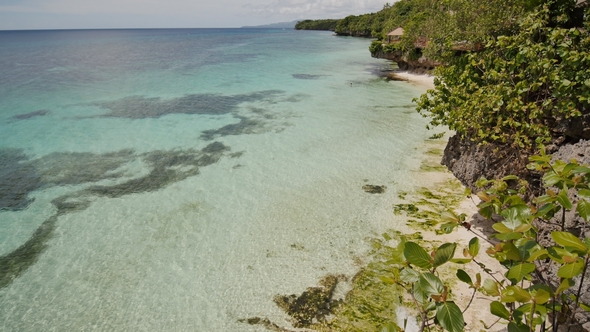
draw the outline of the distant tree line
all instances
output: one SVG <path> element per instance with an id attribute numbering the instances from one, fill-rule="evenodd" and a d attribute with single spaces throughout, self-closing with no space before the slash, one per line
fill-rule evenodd
<path id="1" fill-rule="evenodd" d="M 307 20 L 299 21 L 295 26 L 295 30 L 327 30 L 334 31 L 339 20 L 337 19 L 322 19 L 320 20 Z"/>

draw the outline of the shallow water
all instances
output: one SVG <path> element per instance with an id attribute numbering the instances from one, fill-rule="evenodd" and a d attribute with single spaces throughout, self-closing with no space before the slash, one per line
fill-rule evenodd
<path id="1" fill-rule="evenodd" d="M 44 31 L 0 32 L 0 165 L 0 329 L 8 331 L 124 330 L 141 331 L 256 331 L 262 328 L 241 323 L 237 319 L 259 316 L 287 326 L 286 317 L 271 301 L 275 294 L 299 293 L 327 273 L 353 275 L 369 246 L 365 239 L 397 225 L 392 224 L 391 207 L 399 192 L 411 189 L 416 181 L 412 177 L 419 164 L 418 148 L 428 136 L 424 119 L 414 112 L 411 100 L 423 91 L 404 82 L 387 82 L 375 75 L 390 65 L 369 56 L 368 40 L 333 36 L 325 32 L 231 29 Z M 387 185 L 385 194 L 368 194 L 361 189 L 364 184 Z"/>

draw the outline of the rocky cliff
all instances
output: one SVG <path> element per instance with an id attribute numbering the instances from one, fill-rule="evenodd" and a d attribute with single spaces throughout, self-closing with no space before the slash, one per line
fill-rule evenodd
<path id="1" fill-rule="evenodd" d="M 397 63 L 399 68 L 403 70 L 407 70 L 417 72 L 422 72 L 434 69 L 435 67 L 440 65 L 440 63 L 422 56 L 417 59 L 412 59 L 405 55 L 400 51 L 392 52 L 378 51 L 371 54 L 373 58 L 385 59 L 393 61 Z"/>

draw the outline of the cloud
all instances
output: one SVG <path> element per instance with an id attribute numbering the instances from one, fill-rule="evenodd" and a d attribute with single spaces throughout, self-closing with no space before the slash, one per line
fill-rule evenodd
<path id="1" fill-rule="evenodd" d="M 244 7 L 254 13 L 265 16 L 280 16 L 298 18 L 321 18 L 344 17 L 348 15 L 365 13 L 378 11 L 383 8 L 385 1 L 381 0 L 310 0 L 276 0 L 272 2 L 264 4 L 247 4 Z"/>
<path id="2" fill-rule="evenodd" d="M 341 18 L 352 14 L 356 15 L 381 10 L 386 0 L 42 0 L 0 0 L 0 29 L 90 28 L 161 27 L 233 27 L 247 25 L 256 25 L 300 19 Z"/>

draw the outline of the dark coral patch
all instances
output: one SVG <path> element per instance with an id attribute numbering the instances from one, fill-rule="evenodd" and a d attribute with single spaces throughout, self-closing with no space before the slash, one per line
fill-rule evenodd
<path id="1" fill-rule="evenodd" d="M 292 74 L 293 77 L 297 79 L 310 80 L 316 80 L 326 75 L 321 75 L 303 74 Z"/>
<path id="2" fill-rule="evenodd" d="M 0 288 L 8 285 L 36 262 L 47 246 L 47 241 L 53 236 L 57 218 L 62 215 L 84 210 L 90 206 L 94 196 L 115 198 L 132 194 L 155 191 L 199 173 L 199 168 L 216 163 L 230 148 L 219 142 L 214 142 L 199 150 L 194 149 L 163 151 L 154 151 L 139 155 L 130 150 L 121 151 L 96 155 L 88 153 L 56 153 L 30 161 L 20 150 L 0 150 L 0 203 L 3 209 L 11 209 L 15 210 L 26 207 L 32 201 L 27 197 L 31 192 L 45 186 L 89 184 L 86 188 L 63 195 L 51 201 L 58 211 L 42 223 L 28 241 L 12 252 L 0 257 Z M 120 167 L 139 158 L 151 168 L 148 174 L 124 181 L 126 175 L 115 171 Z M 122 183 L 111 185 L 99 185 L 94 183 L 105 179 L 123 179 Z"/>
<path id="3" fill-rule="evenodd" d="M 9 210 L 13 211 L 25 209 L 34 200 L 28 197 L 30 193 L 40 188 L 43 184 L 41 177 L 36 171 L 35 167 L 29 160 L 27 156 L 21 150 L 13 149 L 4 149 L 0 151 L 0 210 Z"/>
<path id="4" fill-rule="evenodd" d="M 115 179 L 121 176 L 116 170 L 135 159 L 135 154 L 133 150 L 128 149 L 115 152 L 111 152 L 102 154 L 70 152 L 55 152 L 33 161 L 35 167 L 45 183 L 49 185 L 74 185 L 92 182 L 96 182 L 107 179 Z"/>
<path id="5" fill-rule="evenodd" d="M 149 98 L 141 96 L 134 96 L 123 98 L 118 100 L 98 102 L 91 104 L 111 111 L 101 116 L 103 117 L 111 117 L 137 119 L 150 118 L 158 118 L 170 114 L 198 114 L 219 115 L 228 114 L 236 110 L 238 105 L 245 102 L 252 102 L 261 101 L 277 95 L 284 92 L 277 90 L 269 90 L 244 94 L 227 96 L 218 94 L 191 94 L 176 98 L 164 99 L 157 97 Z"/>
<path id="6" fill-rule="evenodd" d="M 288 314 L 294 321 L 293 326 L 297 328 L 305 328 L 309 327 L 313 324 L 323 321 L 332 313 L 332 309 L 338 302 L 333 299 L 334 291 L 339 281 L 345 280 L 345 276 L 326 275 L 320 282 L 321 287 L 309 287 L 302 294 L 298 296 L 294 294 L 286 296 L 282 295 L 275 295 L 274 302 Z"/>
<path id="7" fill-rule="evenodd" d="M 370 185 L 365 185 L 362 187 L 365 192 L 373 194 L 380 194 L 384 193 L 387 187 L 386 186 Z"/>
<path id="8" fill-rule="evenodd" d="M 35 111 L 27 113 L 16 115 L 12 117 L 12 119 L 19 120 L 24 120 L 29 119 L 34 117 L 43 116 L 47 115 L 49 112 L 49 110 L 37 110 L 39 111 Z"/>
<path id="9" fill-rule="evenodd" d="M 235 124 L 230 124 L 217 129 L 211 130 L 207 130 L 203 131 L 200 137 L 205 140 L 211 140 L 217 137 L 229 136 L 233 135 L 252 134 L 264 129 L 264 124 L 261 122 L 256 120 L 250 119 L 243 117 L 239 117 L 241 121 Z"/>

